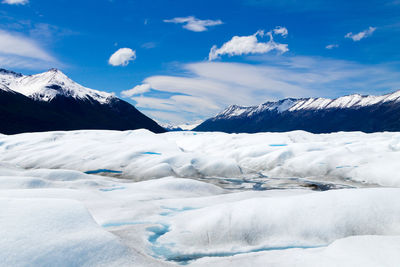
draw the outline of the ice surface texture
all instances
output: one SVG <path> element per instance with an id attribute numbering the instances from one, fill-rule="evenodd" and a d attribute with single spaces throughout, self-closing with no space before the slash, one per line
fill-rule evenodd
<path id="1" fill-rule="evenodd" d="M 1 239 L 0 243 L 1 247 L 0 252 L 1 266 L 88 266 L 126 264 L 130 262 L 127 248 L 113 235 L 99 227 L 94 221 L 83 205 L 77 201 L 56 199 L 51 200 L 44 198 L 28 199 L 0 198 L 0 233 Z"/>
<path id="2" fill-rule="evenodd" d="M 400 157 L 400 133 L 384 133 L 366 134 L 359 132 L 324 134 L 318 135 L 300 131 L 284 133 L 236 134 L 210 133 L 174 132 L 157 135 L 145 130 L 119 132 L 115 131 L 78 131 L 23 134 L 12 136 L 0 135 L 0 160 L 10 162 L 26 168 L 59 168 L 89 172 L 108 169 L 107 174 L 119 176 L 137 181 L 169 176 L 182 177 L 225 177 L 229 178 L 249 175 L 275 177 L 304 177 L 327 181 L 332 180 L 350 181 L 360 183 L 378 184 L 384 186 L 400 186 L 400 173 L 397 168 Z"/>
<path id="3" fill-rule="evenodd" d="M 88 131 L 54 132 L 0 136 L 0 266 L 175 266 L 179 264 L 200 266 L 400 266 L 400 188 L 399 165 L 400 133 L 344 133 L 317 135 L 302 132 L 249 134 L 196 133 L 191 132 L 156 134 L 143 130 L 122 132 L 110 131 Z M 262 184 L 296 184 L 300 182 L 327 182 L 343 189 L 342 184 L 350 184 L 352 188 L 317 192 L 311 186 L 295 187 L 286 186 L 284 190 L 259 190 Z M 230 181 L 239 185 L 249 183 L 254 190 L 243 191 L 222 188 L 211 183 L 222 184 Z"/>

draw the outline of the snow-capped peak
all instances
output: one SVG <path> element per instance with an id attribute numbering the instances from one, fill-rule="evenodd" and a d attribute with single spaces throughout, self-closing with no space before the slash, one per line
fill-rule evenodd
<path id="1" fill-rule="evenodd" d="M 4 75 L 15 77 L 21 77 L 24 76 L 20 73 L 17 73 L 13 71 L 8 70 L 1 68 L 0 69 L 0 75 Z"/>
<path id="2" fill-rule="evenodd" d="M 258 113 L 262 112 L 266 110 L 275 110 L 280 113 L 285 111 L 289 109 L 296 103 L 297 99 L 289 98 L 281 100 L 274 102 L 268 102 L 261 104 L 257 106 L 252 106 L 248 107 L 236 105 L 232 105 L 220 113 L 215 117 L 217 117 L 222 118 L 220 117 L 228 118 L 242 116 L 251 116 Z"/>
<path id="3" fill-rule="evenodd" d="M 9 87 L 10 82 L 15 80 L 23 76 L 22 74 L 18 73 L 8 70 L 0 68 L 0 86 L 4 90 Z"/>
<path id="4" fill-rule="evenodd" d="M 247 111 L 251 108 L 255 108 L 253 107 L 247 107 L 236 105 L 232 105 L 230 106 L 218 114 L 217 113 L 217 117 L 221 117 L 230 116 L 230 117 L 239 116 L 243 114 L 243 113 Z"/>
<path id="5" fill-rule="evenodd" d="M 336 108 L 340 109 L 345 108 L 358 108 L 391 101 L 400 101 L 400 90 L 393 93 L 380 96 L 375 96 L 369 95 L 365 96 L 358 94 L 348 95 L 334 99 L 324 98 L 303 98 L 299 99 L 289 98 L 273 102 L 268 102 L 255 106 L 246 107 L 244 106 L 232 105 L 220 113 L 216 115 L 216 118 L 248 117 L 262 112 L 266 110 L 274 110 L 279 113 L 286 111 L 311 110 L 315 110 Z"/>
<path id="6" fill-rule="evenodd" d="M 36 100 L 47 101 L 51 101 L 55 96 L 60 95 L 85 100 L 89 100 L 93 99 L 103 104 L 108 102 L 113 96 L 112 94 L 91 89 L 82 86 L 68 78 L 64 73 L 57 69 L 50 69 L 49 71 L 34 75 L 29 75 L 27 76 L 4 70 L 5 71 L 0 71 L 0 82 L 2 83 L 11 89 L 24 95 L 32 98 Z"/>
<path id="7" fill-rule="evenodd" d="M 190 131 L 197 127 L 199 125 L 204 121 L 202 120 L 198 120 L 194 122 L 190 122 L 176 125 L 165 123 L 158 122 L 161 126 L 170 131 L 178 131 L 176 130 Z"/>
<path id="8" fill-rule="evenodd" d="M 381 96 L 365 95 L 356 94 L 350 95 L 345 96 L 334 99 L 322 98 L 312 98 L 300 99 L 288 110 L 291 111 L 310 109 L 314 109 L 347 108 L 358 108 L 391 101 L 400 101 L 400 90 L 393 93 L 387 94 Z"/>
<path id="9" fill-rule="evenodd" d="M 16 93 L 10 89 L 5 85 L 0 83 L 0 90 L 9 92 L 13 92 Z"/>

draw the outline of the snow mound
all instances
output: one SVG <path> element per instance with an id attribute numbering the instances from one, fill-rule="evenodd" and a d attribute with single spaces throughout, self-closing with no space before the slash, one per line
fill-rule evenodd
<path id="1" fill-rule="evenodd" d="M 190 266 L 203 266 L 207 265 L 216 267 L 245 266 L 294 267 L 292 266 L 311 267 L 319 267 L 323 266 L 328 267 L 352 267 L 356 266 L 371 267 L 382 266 L 393 267 L 397 267 L 400 261 L 400 255 L 398 252 L 400 249 L 400 236 L 353 236 L 337 240 L 325 248 L 307 249 L 296 249 L 276 250 L 245 254 L 228 257 L 208 258 L 204 258 L 200 259 Z"/>
<path id="2" fill-rule="evenodd" d="M 154 134 L 146 130 L 131 131 L 80 131 L 33 133 L 8 136 L 0 134 L 0 266 L 175 266 L 179 264 L 201 266 L 399 266 L 400 232 L 400 188 L 380 188 L 379 184 L 400 187 L 398 165 L 400 155 L 400 133 L 363 134 L 358 132 L 315 135 L 300 131 L 284 133 L 238 134 L 182 132 L 178 133 Z"/>
<path id="3" fill-rule="evenodd" d="M 83 205 L 76 201 L 56 199 L 25 199 L 1 198 L 0 203 L 0 237 L 0 256 L 2 266 L 117 266 L 121 264 L 127 264 L 131 262 L 127 249 L 116 237 L 100 228 L 94 221 Z"/>
<path id="4" fill-rule="evenodd" d="M 171 222 L 168 232 L 159 237 L 157 245 L 165 251 L 164 257 L 168 259 L 183 258 L 194 259 L 206 256 L 231 255 L 253 251 L 272 250 L 295 248 L 309 248 L 326 246 L 336 240 L 350 236 L 365 235 L 400 235 L 400 189 L 367 189 L 347 190 L 343 189 L 283 198 L 256 198 L 230 203 L 221 204 L 206 208 L 189 211 L 176 216 Z"/>
<path id="5" fill-rule="evenodd" d="M 217 177 L 255 177 L 290 178 L 294 177 L 305 178 L 317 181 L 350 183 L 354 186 L 373 184 L 396 187 L 400 187 L 400 173 L 397 166 L 400 155 L 400 132 L 366 134 L 359 132 L 344 132 L 328 134 L 312 134 L 302 131 L 282 133 L 237 134 L 182 132 L 173 132 L 162 134 L 154 134 L 146 130 L 122 131 L 85 131 L 30 133 L 10 136 L 0 135 L 0 161 L 18 165 L 26 169 L 37 168 L 58 169 L 60 168 L 104 175 L 122 177 L 138 181 L 170 176 L 192 178 Z"/>

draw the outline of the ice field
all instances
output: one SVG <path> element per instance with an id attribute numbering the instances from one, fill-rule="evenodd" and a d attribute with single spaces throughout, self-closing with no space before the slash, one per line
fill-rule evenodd
<path id="1" fill-rule="evenodd" d="M 366 134 L 359 132 L 324 134 L 312 134 L 301 131 L 282 133 L 237 134 L 188 132 L 174 132 L 155 134 L 145 130 L 130 131 L 83 131 L 32 133 L 9 136 L 0 134 L 0 266 L 294 266 L 400 266 L 400 149 L 400 133 L 382 133 Z"/>

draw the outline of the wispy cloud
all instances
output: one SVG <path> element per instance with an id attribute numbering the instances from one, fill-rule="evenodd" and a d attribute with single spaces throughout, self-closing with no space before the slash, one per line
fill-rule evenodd
<path id="1" fill-rule="evenodd" d="M 155 42 L 145 42 L 147 43 L 143 43 L 141 46 L 142 48 L 149 49 L 155 48 L 157 45 Z"/>
<path id="2" fill-rule="evenodd" d="M 36 23 L 29 19 L 23 20 L 16 19 L 11 17 L 1 17 L 8 22 L 0 24 L 0 30 L 13 33 L 16 35 L 24 36 L 33 40 L 35 40 L 42 45 L 47 44 L 53 43 L 62 39 L 66 37 L 75 35 L 79 35 L 79 32 L 74 31 L 67 28 L 60 27 L 55 25 L 44 23 Z"/>
<path id="3" fill-rule="evenodd" d="M 339 46 L 338 44 L 330 44 L 325 47 L 325 48 L 329 50 L 336 48 L 340 47 Z"/>
<path id="4" fill-rule="evenodd" d="M 178 106 L 180 112 L 184 111 L 185 112 L 196 113 L 201 114 L 204 109 L 209 110 L 209 109 L 214 110 L 219 110 L 218 106 L 208 100 L 198 96 L 180 95 L 174 95 L 169 98 L 165 99 L 153 97 L 149 97 L 143 96 L 133 97 L 132 99 L 136 101 L 138 107 L 157 109 L 165 111 L 176 111 Z"/>
<path id="5" fill-rule="evenodd" d="M 281 36 L 286 37 L 288 35 L 288 31 L 286 27 L 279 26 L 277 27 L 274 29 L 273 28 L 273 33 L 277 35 L 283 35 Z"/>
<path id="6" fill-rule="evenodd" d="M 13 33 L 2 30 L 0 30 L 0 54 L 12 55 L 31 58 L 46 61 L 55 61 L 55 59 L 47 52 L 42 48 L 40 46 L 37 42 L 30 38 L 21 35 L 16 33 Z"/>
<path id="7" fill-rule="evenodd" d="M 45 69 L 51 67 L 61 67 L 61 64 L 35 40 L 29 37 L 27 37 L 18 33 L 0 30 L 0 66 L 7 68 L 34 69 Z"/>
<path id="8" fill-rule="evenodd" d="M 273 33 L 281 35 L 285 37 L 288 33 L 287 29 L 283 27 L 278 27 L 273 30 L 265 33 L 261 29 L 254 34 L 249 36 L 235 36 L 229 41 L 225 43 L 219 48 L 215 45 L 211 48 L 209 55 L 209 61 L 214 60 L 218 58 L 223 55 L 235 56 L 235 55 L 258 54 L 262 54 L 267 53 L 273 50 L 283 53 L 289 51 L 287 44 L 276 43 L 273 38 Z M 263 36 L 268 35 L 270 39 L 268 42 L 259 42 L 258 37 L 265 37 Z"/>
<path id="9" fill-rule="evenodd" d="M 11 69 L 19 69 L 40 70 L 45 70 L 47 69 L 56 67 L 57 68 L 62 68 L 66 66 L 62 64 L 63 63 L 45 61 L 32 58 L 18 56 L 12 55 L 5 55 L 0 53 L 0 65 L 2 68 Z"/>
<path id="10" fill-rule="evenodd" d="M 123 97 L 130 97 L 134 95 L 137 95 L 145 93 L 149 91 L 150 91 L 151 87 L 149 84 L 140 84 L 142 85 L 138 85 L 131 89 L 120 92 Z"/>
<path id="11" fill-rule="evenodd" d="M 29 3 L 29 0 L 3 0 L 2 2 L 3 4 L 18 5 L 24 5 Z"/>
<path id="12" fill-rule="evenodd" d="M 347 33 L 345 36 L 345 38 L 349 38 L 353 40 L 354 41 L 359 41 L 372 35 L 376 29 L 376 27 L 369 27 L 369 28 L 356 34 L 354 34 L 351 32 Z"/>
<path id="13" fill-rule="evenodd" d="M 58 40 L 62 38 L 68 36 L 77 35 L 80 33 L 65 28 L 61 28 L 57 26 L 49 24 L 43 23 L 39 23 L 33 24 L 29 23 L 29 33 L 30 37 L 36 40 L 41 40 L 41 42 L 46 42 L 50 43 Z"/>
<path id="14" fill-rule="evenodd" d="M 231 63 L 217 62 L 201 62 L 182 65 L 181 75 L 150 76 L 142 82 L 148 85 L 155 91 L 150 94 L 145 93 L 140 96 L 131 95 L 133 100 L 137 102 L 136 106 L 149 114 L 155 115 L 159 113 L 164 115 L 172 113 L 180 120 L 170 122 L 181 123 L 183 117 L 187 121 L 207 118 L 214 115 L 224 108 L 231 104 L 248 105 L 257 105 L 266 101 L 279 99 L 287 97 L 335 97 L 352 93 L 375 93 L 379 91 L 385 93 L 400 87 L 400 77 L 399 73 L 384 65 L 364 65 L 352 62 L 316 57 L 291 57 L 265 56 L 260 58 L 258 64 Z M 167 92 L 172 96 L 161 98 L 157 97 L 156 91 Z M 159 120 L 165 121 L 167 119 L 155 116 Z"/>
<path id="15" fill-rule="evenodd" d="M 66 66 L 59 61 L 47 48 L 49 44 L 53 44 L 66 36 L 79 34 L 68 29 L 58 27 L 53 25 L 42 23 L 34 23 L 30 20 L 19 20 L 7 17 L 8 23 L 0 25 L 0 65 L 6 68 L 31 69 L 36 70 L 41 70 L 53 67 L 61 68 Z"/>
<path id="16" fill-rule="evenodd" d="M 128 65 L 130 61 L 132 61 L 136 59 L 136 51 L 129 48 L 120 48 L 110 56 L 109 61 L 108 61 L 110 65 L 115 66 L 126 66 Z"/>
<path id="17" fill-rule="evenodd" d="M 149 110 L 148 110 L 146 109 L 147 110 L 142 110 L 143 113 L 152 118 L 157 118 L 157 120 L 156 120 L 159 124 L 163 124 L 163 123 L 175 125 L 182 124 L 188 122 L 188 118 L 190 121 L 195 121 L 200 120 L 196 116 L 192 118 L 193 117 L 187 118 L 187 114 L 182 114 L 178 112 L 172 111 Z"/>
<path id="18" fill-rule="evenodd" d="M 188 30 L 196 32 L 200 32 L 207 31 L 209 27 L 223 24 L 224 23 L 220 20 L 204 20 L 198 19 L 193 16 L 190 16 L 186 17 L 178 17 L 171 19 L 164 20 L 164 22 L 168 23 L 183 24 L 183 26 L 182 27 Z"/>

